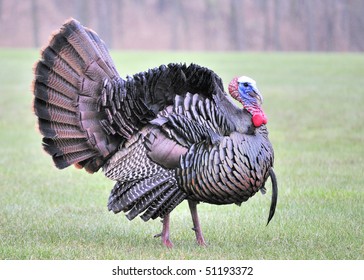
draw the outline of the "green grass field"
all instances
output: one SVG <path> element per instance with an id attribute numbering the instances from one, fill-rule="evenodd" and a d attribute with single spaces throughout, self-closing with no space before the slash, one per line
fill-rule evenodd
<path id="1" fill-rule="evenodd" d="M 223 79 L 226 86 L 232 77 L 243 74 L 255 78 L 264 97 L 264 109 L 269 118 L 268 126 L 271 140 L 275 149 L 275 167 L 279 184 L 279 195 L 276 215 L 267 227 L 271 191 L 269 182 L 267 195 L 258 194 L 240 207 L 233 205 L 227 206 L 199 205 L 200 218 L 208 246 L 202 249 L 196 245 L 187 203 L 182 204 L 171 214 L 171 237 L 176 247 L 172 250 L 165 249 L 153 235 L 161 231 L 161 222 L 157 220 L 146 223 L 138 218 L 130 223 L 122 214 L 116 215 L 109 213 L 106 206 L 109 193 L 114 183 L 105 178 L 102 173 L 93 175 L 71 168 L 60 171 L 54 167 L 50 157 L 42 151 L 40 134 L 36 131 L 36 119 L 32 112 L 31 80 L 33 64 L 39 56 L 36 50 L 0 50 L 0 259 L 284 259 L 364 259 L 364 236 L 363 232 L 364 210 L 364 55 L 355 54 L 247 53 L 111 52 L 118 69 L 123 77 L 164 63 L 175 62 L 197 63 L 214 69 Z"/>

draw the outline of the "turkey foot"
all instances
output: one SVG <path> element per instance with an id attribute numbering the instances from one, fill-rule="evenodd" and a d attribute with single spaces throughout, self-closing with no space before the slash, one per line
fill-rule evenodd
<path id="1" fill-rule="evenodd" d="M 161 237 L 162 243 L 164 245 L 168 248 L 173 248 L 173 244 L 170 239 L 169 236 L 169 227 L 170 219 L 169 214 L 165 216 L 162 222 L 163 222 L 163 226 L 162 233 L 156 235 L 153 237 Z"/>
<path id="2" fill-rule="evenodd" d="M 204 239 L 200 225 L 197 210 L 197 202 L 189 200 L 188 201 L 190 210 L 193 222 L 193 226 L 195 226 L 191 229 L 195 231 L 196 239 L 197 243 L 201 246 L 205 246 L 207 245 Z"/>

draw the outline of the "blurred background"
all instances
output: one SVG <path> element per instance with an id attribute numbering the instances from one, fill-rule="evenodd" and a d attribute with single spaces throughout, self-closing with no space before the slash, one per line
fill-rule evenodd
<path id="1" fill-rule="evenodd" d="M 84 25 L 97 31 L 110 48 L 119 49 L 150 50 L 165 50 L 258 51 L 364 51 L 364 1 L 360 0 L 249 0 L 196 0 L 192 1 L 176 0 L 29 0 L 0 0 L 0 47 L 14 48 L 13 47 L 37 48 L 46 44 L 50 34 L 59 28 L 67 18 L 74 17 Z"/>
<path id="2" fill-rule="evenodd" d="M 321 259 L 364 260 L 364 187 L 364 121 L 364 0 L 49 0 L 0 0 L 0 259 L 189 259 L 215 259 L 252 260 L 271 259 L 316 260 Z M 33 109 L 32 83 L 34 76 L 32 68 L 39 57 L 39 49 L 47 44 L 49 37 L 70 17 L 76 18 L 84 25 L 94 29 L 112 50 L 111 55 L 121 77 L 171 62 L 194 63 L 208 67 L 217 73 L 226 84 L 236 75 L 247 75 L 255 79 L 264 97 L 264 110 L 269 119 L 269 136 L 275 149 L 275 167 L 279 184 L 279 198 L 275 218 L 267 228 L 265 224 L 270 203 L 270 182 L 265 196 L 257 195 L 239 208 L 234 205 L 216 206 L 205 204 L 199 205 L 200 218 L 208 244 L 208 249 L 195 247 L 188 206 L 185 202 L 172 213 L 172 233 L 176 248 L 167 252 L 153 236 L 161 230 L 160 220 L 145 223 L 139 218 L 130 223 L 123 215 L 114 215 L 108 212 L 106 202 L 114 182 L 107 180 L 101 172 L 91 176 L 72 167 L 61 171 L 55 168 L 51 159 L 42 149 L 41 139 Z"/>

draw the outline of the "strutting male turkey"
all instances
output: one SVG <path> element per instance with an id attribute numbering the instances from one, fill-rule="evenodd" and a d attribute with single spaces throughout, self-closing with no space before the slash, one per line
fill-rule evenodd
<path id="1" fill-rule="evenodd" d="M 56 166 L 61 169 L 73 165 L 92 173 L 102 169 L 106 176 L 116 182 L 108 200 L 108 209 L 115 213 L 124 212 L 130 221 L 139 215 L 145 221 L 159 217 L 163 219 L 162 242 L 168 247 L 174 246 L 169 238 L 169 216 L 172 210 L 184 200 L 188 201 L 198 245 L 205 245 L 197 213 L 196 205 L 201 202 L 221 205 L 235 203 L 239 205 L 260 190 L 265 193 L 265 182 L 270 175 L 272 182 L 272 200 L 268 222 L 274 215 L 277 199 L 277 184 L 273 168 L 274 157 L 266 126 L 267 119 L 261 107 L 263 99 L 256 86 L 255 81 L 247 77 L 234 78 L 229 85 L 229 94 L 242 104 L 242 108 L 236 105 L 230 96 L 224 92 L 222 81 L 213 71 L 197 65 L 173 64 L 165 65 L 121 79 L 104 43 L 95 32 L 83 26 L 74 19 L 69 19 L 51 39 L 48 46 L 42 51 L 41 58 L 35 67 L 34 94 L 34 110 L 37 117 L 45 151 L 51 155 Z"/>

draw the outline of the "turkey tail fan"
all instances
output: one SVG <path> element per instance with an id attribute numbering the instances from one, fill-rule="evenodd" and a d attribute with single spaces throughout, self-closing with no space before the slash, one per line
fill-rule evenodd
<path id="1" fill-rule="evenodd" d="M 74 19 L 69 19 L 51 39 L 48 46 L 42 51 L 41 58 L 34 67 L 35 79 L 33 83 L 34 102 L 33 104 L 35 113 L 38 117 L 39 129 L 43 136 L 43 146 L 46 152 L 52 156 L 55 164 L 58 168 L 64 168 L 72 164 L 84 168 L 89 172 L 96 172 L 102 165 L 105 160 L 118 146 L 122 138 L 107 134 L 100 123 L 105 117 L 105 112 L 100 112 L 98 103 L 105 81 L 111 81 L 120 79 L 104 43 L 100 39 L 94 32 L 84 27 Z"/>
<path id="2" fill-rule="evenodd" d="M 271 179 L 272 185 L 272 198 L 269 215 L 267 225 L 269 224 L 274 215 L 277 203 L 278 193 L 278 189 L 276 176 L 272 167 L 269 170 L 269 174 Z"/>

